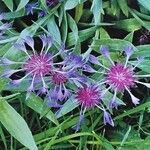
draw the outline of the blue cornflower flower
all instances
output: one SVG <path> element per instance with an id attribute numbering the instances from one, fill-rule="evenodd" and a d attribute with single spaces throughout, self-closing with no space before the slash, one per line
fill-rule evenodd
<path id="1" fill-rule="evenodd" d="M 32 79 L 30 85 L 27 90 L 28 92 L 35 91 L 35 85 L 38 81 L 42 83 L 42 87 L 39 87 L 39 90 L 45 93 L 48 91 L 48 86 L 46 82 L 44 77 L 51 74 L 52 71 L 55 70 L 55 65 L 54 58 L 58 56 L 61 52 L 60 51 L 57 53 L 53 55 L 50 52 L 49 54 L 49 49 L 50 49 L 52 45 L 52 41 L 53 41 L 51 37 L 43 35 L 44 36 L 40 36 L 41 39 L 43 44 L 40 54 L 39 52 L 38 54 L 34 48 L 34 40 L 33 38 L 29 36 L 27 37 L 19 43 L 15 43 L 14 46 L 16 49 L 20 50 L 26 54 L 27 58 L 22 62 L 16 62 L 3 57 L 2 62 L 5 65 L 12 65 L 16 64 L 20 65 L 19 69 L 14 69 L 6 70 L 6 72 L 4 72 L 3 76 L 9 77 L 13 74 L 20 71 L 25 71 L 25 76 L 20 79 L 16 80 L 12 80 L 12 82 L 14 85 L 18 85 L 19 84 L 26 78 Z M 28 53 L 28 51 L 25 46 L 25 43 L 29 45 L 30 46 L 32 50 L 32 54 Z"/>
<path id="2" fill-rule="evenodd" d="M 130 88 L 132 88 L 137 84 L 141 84 L 149 88 L 150 88 L 150 84 L 148 83 L 142 82 L 137 78 L 146 77 L 150 77 L 150 75 L 139 75 L 135 73 L 135 68 L 144 61 L 144 58 L 142 57 L 137 58 L 137 62 L 135 66 L 134 66 L 129 63 L 129 59 L 134 52 L 133 47 L 129 46 L 124 47 L 124 51 L 126 55 L 126 59 L 124 63 L 116 62 L 114 62 L 111 58 L 108 47 L 104 46 L 101 46 L 100 49 L 101 54 L 109 60 L 111 65 L 109 66 L 111 67 L 106 67 L 102 65 L 101 66 L 106 70 L 103 84 L 105 84 L 109 87 L 105 90 L 107 91 L 111 89 L 113 92 L 114 90 L 114 94 L 110 102 L 109 107 L 112 108 L 117 108 L 118 104 L 117 100 L 116 102 L 116 97 L 118 92 L 122 92 L 125 90 L 128 92 L 131 98 L 133 104 L 135 105 L 139 104 L 139 102 L 140 100 L 131 93 Z"/>
<path id="3" fill-rule="evenodd" d="M 84 116 L 85 113 L 87 109 L 94 108 L 96 107 L 100 109 L 103 113 L 103 120 L 105 125 L 107 124 L 111 124 L 109 125 L 114 126 L 114 123 L 109 112 L 107 111 L 102 102 L 102 92 L 99 87 L 95 84 L 91 84 L 87 83 L 88 84 L 84 84 L 81 88 L 80 86 L 75 93 L 75 98 L 79 103 L 81 105 L 81 109 L 80 114 L 79 121 L 76 127 L 76 130 L 79 130 L 80 125 L 83 120 Z"/>
<path id="4" fill-rule="evenodd" d="M 38 2 L 35 2 L 27 4 L 25 8 L 26 8 L 27 15 L 32 14 L 33 16 L 33 12 L 35 8 L 36 10 L 38 6 Z"/>

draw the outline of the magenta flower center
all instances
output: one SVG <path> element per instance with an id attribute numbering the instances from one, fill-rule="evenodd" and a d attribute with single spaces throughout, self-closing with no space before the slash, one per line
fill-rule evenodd
<path id="1" fill-rule="evenodd" d="M 26 62 L 25 66 L 24 66 L 26 71 L 29 73 L 31 73 L 33 75 L 41 76 L 41 75 L 43 76 L 47 74 L 51 71 L 52 67 L 52 61 L 49 56 L 42 54 L 44 55 L 40 55 L 36 54 L 37 55 L 32 55 L 31 58 L 29 58 Z"/>
<path id="2" fill-rule="evenodd" d="M 97 104 L 99 103 L 100 97 L 100 93 L 97 87 L 93 86 L 84 86 L 83 88 L 79 88 L 78 92 L 77 93 L 76 99 L 77 97 L 77 99 L 84 107 L 89 108 L 93 107 Z"/>
<path id="3" fill-rule="evenodd" d="M 52 76 L 52 80 L 54 84 L 59 84 L 57 85 L 62 84 L 66 82 L 67 82 L 67 78 L 64 74 L 56 72 L 57 73 L 53 73 Z"/>
<path id="4" fill-rule="evenodd" d="M 108 70 L 107 76 L 106 78 L 109 85 L 115 88 L 117 88 L 117 90 L 122 91 L 120 90 L 125 90 L 126 86 L 127 88 L 130 87 L 134 85 L 134 80 L 135 80 L 133 75 L 133 71 L 129 68 L 128 67 L 124 67 L 124 65 L 120 64 L 116 64 L 114 67 L 113 65 L 109 71 Z"/>

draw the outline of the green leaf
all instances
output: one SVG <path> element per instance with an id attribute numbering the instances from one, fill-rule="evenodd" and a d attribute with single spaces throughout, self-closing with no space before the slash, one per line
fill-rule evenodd
<path id="1" fill-rule="evenodd" d="M 119 148 L 117 149 L 119 149 L 123 146 L 125 141 L 127 140 L 131 130 L 131 126 L 129 126 L 129 128 L 125 135 L 124 136 Z"/>
<path id="2" fill-rule="evenodd" d="M 77 107 L 78 107 L 79 104 L 78 103 L 72 96 L 71 98 L 67 100 L 64 104 L 62 108 L 60 108 L 59 112 L 57 114 L 57 118 L 59 118 L 64 115 L 68 113 Z"/>
<path id="3" fill-rule="evenodd" d="M 14 41 L 18 39 L 18 36 L 13 36 L 15 37 L 11 37 L 0 41 L 0 44 L 8 43 Z"/>
<path id="4" fill-rule="evenodd" d="M 13 11 L 13 0 L 2 0 L 8 8 L 12 11 Z"/>
<path id="5" fill-rule="evenodd" d="M 68 25 L 66 12 L 64 10 L 63 14 L 64 12 L 61 26 L 61 30 L 62 40 L 65 44 L 67 38 L 68 32 Z"/>
<path id="6" fill-rule="evenodd" d="M 22 10 L 11 12 L 9 12 L 5 13 L 4 19 L 7 20 L 18 18 L 24 16 L 25 12 L 25 10 L 23 8 Z"/>
<path id="7" fill-rule="evenodd" d="M 144 27 L 148 30 L 150 30 L 150 25 L 149 21 L 144 21 L 139 17 L 137 16 L 135 12 L 131 9 L 129 9 L 130 12 L 133 16 L 139 23 L 141 25 Z"/>
<path id="8" fill-rule="evenodd" d="M 18 6 L 16 11 L 18 11 L 25 7 L 26 5 L 29 1 L 30 0 L 20 0 L 20 2 Z"/>
<path id="9" fill-rule="evenodd" d="M 67 16 L 68 18 L 68 23 L 70 28 L 73 33 L 75 38 L 75 42 L 77 42 L 78 38 L 78 29 L 76 23 L 72 17 L 68 14 Z"/>
<path id="10" fill-rule="evenodd" d="M 103 0 L 93 0 L 93 2 L 91 8 L 92 11 L 94 16 L 94 22 L 96 25 L 100 23 L 101 15 L 101 13 L 105 13 L 103 12 L 102 1 Z"/>
<path id="11" fill-rule="evenodd" d="M 132 43 L 134 34 L 134 32 L 132 32 L 128 34 L 128 35 L 123 39 Z"/>
<path id="12" fill-rule="evenodd" d="M 141 18 L 145 20 L 150 20 L 150 16 L 139 12 L 136 10 L 132 9 L 135 14 Z"/>
<path id="13" fill-rule="evenodd" d="M 4 145 L 5 146 L 5 150 L 8 150 L 7 145 L 6 139 L 2 128 L 1 129 L 1 124 L 0 127 L 0 135 Z"/>
<path id="14" fill-rule="evenodd" d="M 99 30 L 100 34 L 100 39 L 107 39 L 108 38 L 109 40 L 110 37 L 106 30 L 105 29 L 101 27 Z"/>
<path id="15" fill-rule="evenodd" d="M 93 36 L 96 30 L 96 27 L 92 27 L 84 30 L 79 31 L 79 34 L 80 42 L 82 42 L 89 38 Z M 68 46 L 70 46 L 75 45 L 74 40 L 75 42 L 75 38 L 73 32 L 72 32 L 68 34 L 67 41 Z"/>
<path id="16" fill-rule="evenodd" d="M 0 120 L 1 122 L 11 135 L 15 138 L 26 147 L 30 149 L 31 150 L 37 150 L 37 147 L 35 143 L 31 132 L 28 127 L 28 126 L 24 120 L 15 110 L 15 109 L 10 106 L 5 100 L 1 100 L 0 103 Z"/>
<path id="17" fill-rule="evenodd" d="M 90 46 L 96 51 L 98 51 L 101 45 L 105 45 L 109 46 L 111 50 L 117 51 L 121 51 L 125 46 L 129 46 L 133 47 L 134 50 L 137 51 L 139 50 L 131 43 L 125 40 L 117 39 L 100 39 L 102 40 L 98 39 L 98 40 L 94 40 L 94 43 Z"/>
<path id="18" fill-rule="evenodd" d="M 131 19 L 120 20 L 115 22 L 117 27 L 121 29 L 125 30 L 129 32 L 132 32 L 140 29 L 141 28 L 141 24 L 134 18 L 129 18 Z"/>
<path id="19" fill-rule="evenodd" d="M 6 43 L 8 44 L 0 45 L 0 57 L 1 57 L 6 53 L 8 49 L 10 49 L 12 45 L 10 44 L 12 43 Z"/>
<path id="20" fill-rule="evenodd" d="M 146 58 L 150 57 L 150 53 L 149 52 L 150 48 L 150 44 L 146 44 L 148 45 L 143 45 L 137 46 L 138 51 L 134 52 L 133 56 L 132 57 L 132 58 L 136 58 L 140 56 L 144 56 L 144 58 Z"/>
<path id="21" fill-rule="evenodd" d="M 43 100 L 39 97 L 34 94 L 31 94 L 29 97 L 25 102 L 27 106 L 31 108 L 35 111 L 41 115 L 41 117 L 45 116 L 47 118 L 57 125 L 59 124 L 56 118 L 54 113 L 52 112 L 48 106 L 47 107 L 43 105 Z M 43 109 L 44 107 L 45 111 Z"/>
<path id="22" fill-rule="evenodd" d="M 143 63 L 142 61 L 142 63 L 138 65 L 138 69 L 139 68 L 143 71 L 149 73 L 150 73 L 150 61 L 145 59 Z M 133 62 L 130 61 L 131 64 L 135 66 L 137 63 L 137 61 L 131 61 Z"/>
<path id="23" fill-rule="evenodd" d="M 0 91 L 4 90 L 7 85 L 9 80 L 5 78 L 0 78 Z"/>
<path id="24" fill-rule="evenodd" d="M 78 0 L 67 0 L 65 4 L 65 10 L 69 10 L 72 9 L 77 6 L 78 2 Z"/>
<path id="25" fill-rule="evenodd" d="M 113 0 L 111 4 L 111 8 L 110 6 L 105 7 L 107 8 L 107 13 L 112 16 L 113 14 L 113 16 L 117 16 L 118 19 L 120 15 L 120 9 L 117 8 L 119 7 L 117 1 L 118 0 Z"/>
<path id="26" fill-rule="evenodd" d="M 49 34 L 53 37 L 54 41 L 56 41 L 60 46 L 61 42 L 61 37 L 59 29 L 55 21 L 55 19 L 52 15 L 52 17 L 48 19 L 47 26 Z"/>
<path id="27" fill-rule="evenodd" d="M 80 4 L 76 7 L 75 12 L 75 21 L 78 23 L 83 13 L 83 4 Z"/>
<path id="28" fill-rule="evenodd" d="M 126 16 L 128 17 L 128 8 L 127 1 L 125 0 L 117 0 L 118 4 L 119 4 L 120 8 L 125 15 Z"/>
<path id="29" fill-rule="evenodd" d="M 114 120 L 117 120 L 122 118 L 126 116 L 128 116 L 135 113 L 142 111 L 140 110 L 145 110 L 145 108 L 149 108 L 150 107 L 150 103 L 148 98 L 148 102 L 147 102 L 136 107 L 127 111 L 122 114 L 115 117 Z"/>
<path id="30" fill-rule="evenodd" d="M 150 11 L 150 4 L 148 0 L 138 0 L 139 3 L 143 6 Z"/>

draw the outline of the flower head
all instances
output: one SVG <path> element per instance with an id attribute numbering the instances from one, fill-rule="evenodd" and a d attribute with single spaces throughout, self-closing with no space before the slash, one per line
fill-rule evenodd
<path id="1" fill-rule="evenodd" d="M 76 98 L 81 104 L 83 106 L 87 108 L 91 108 L 96 106 L 98 103 L 99 105 L 101 94 L 97 86 L 92 85 L 90 86 L 85 85 L 84 87 L 79 88 L 77 94 L 76 93 Z"/>
<path id="2" fill-rule="evenodd" d="M 53 90 L 52 88 L 50 94 L 49 92 L 49 97 L 53 98 L 54 96 L 53 96 L 55 92 L 55 98 L 57 100 L 59 100 L 61 101 L 69 97 L 70 93 L 71 92 L 67 89 L 66 84 L 66 83 L 69 79 L 69 77 L 67 73 L 68 72 L 63 72 L 63 70 L 61 69 L 57 70 L 56 70 L 52 72 L 51 73 L 51 83 L 53 86 Z"/>
<path id="3" fill-rule="evenodd" d="M 26 9 L 27 15 L 32 14 L 33 15 L 34 8 L 35 10 L 38 6 L 38 2 L 34 3 L 36 2 L 32 3 L 30 3 L 26 5 Z"/>
<path id="4" fill-rule="evenodd" d="M 48 74 L 49 74 L 52 69 L 53 61 L 54 60 L 50 58 L 52 57 L 47 54 L 46 55 L 42 54 L 38 55 L 40 54 L 35 54 L 31 56 L 30 56 L 26 62 L 23 67 L 24 67 L 24 68 L 27 73 L 31 73 L 32 76 L 42 76 L 40 75 L 44 76 Z"/>
<path id="5" fill-rule="evenodd" d="M 80 67 L 84 64 L 84 62 L 82 58 L 82 56 L 77 55 L 73 53 L 70 53 L 66 55 L 65 64 L 69 67 L 74 69 Z"/>
<path id="6" fill-rule="evenodd" d="M 76 100 L 81 104 L 81 108 L 80 117 L 79 121 L 77 125 L 77 130 L 78 130 L 81 123 L 83 119 L 84 114 L 87 108 L 91 108 L 98 107 L 101 111 L 102 109 L 103 115 L 104 124 L 108 124 L 107 123 L 113 126 L 114 126 L 114 124 L 110 114 L 106 111 L 105 107 L 103 106 L 101 98 L 102 98 L 102 93 L 98 86 L 96 85 L 85 85 L 82 87 L 78 88 L 78 91 L 76 93 Z"/>
<path id="7" fill-rule="evenodd" d="M 67 82 L 67 77 L 65 73 L 58 72 L 54 72 L 53 74 L 52 72 L 52 81 L 53 83 L 58 85 L 63 84 Z"/>
<path id="8" fill-rule="evenodd" d="M 38 13 L 38 17 L 43 17 L 47 15 L 46 11 L 42 10 Z"/>
<path id="9" fill-rule="evenodd" d="M 59 67 L 55 68 L 51 73 L 50 79 L 51 77 L 50 83 L 51 83 L 53 88 L 50 90 L 54 91 L 51 93 L 59 93 L 57 94 L 56 94 L 55 99 L 62 101 L 63 100 L 67 98 L 71 95 L 72 91 L 72 90 L 69 89 L 67 85 L 68 83 L 73 84 L 77 86 L 79 86 L 83 83 L 84 83 L 86 79 L 85 78 L 84 76 L 79 74 L 77 69 L 76 68 L 72 68 L 68 67 L 68 66 L 65 62 L 65 60 L 62 64 L 58 63 L 56 64 L 59 64 Z"/>
<path id="10" fill-rule="evenodd" d="M 143 77 L 150 77 L 150 75 L 136 75 L 136 72 L 134 71 L 137 66 L 144 61 L 144 59 L 143 57 L 137 58 L 137 62 L 135 66 L 133 66 L 130 64 L 129 63 L 129 59 L 130 57 L 133 53 L 133 48 L 129 46 L 128 46 L 124 48 L 124 51 L 126 55 L 126 60 L 124 64 L 122 63 L 117 62 L 115 63 L 111 58 L 108 49 L 106 51 L 106 48 L 102 47 L 100 50 L 102 53 L 110 62 L 111 63 L 110 68 L 104 66 L 105 70 L 106 68 L 107 70 L 105 74 L 105 80 L 104 84 L 110 85 L 109 86 L 107 90 L 111 89 L 114 91 L 114 95 L 111 101 L 110 102 L 110 107 L 113 108 L 118 106 L 116 99 L 116 96 L 118 92 L 121 92 L 125 90 L 128 92 L 131 97 L 133 104 L 137 105 L 139 103 L 139 99 L 134 96 L 130 91 L 130 88 L 134 87 L 136 84 L 137 83 L 142 84 L 148 87 L 150 87 L 150 84 L 146 83 L 145 83 L 138 81 L 138 78 Z"/>
<path id="11" fill-rule="evenodd" d="M 11 71 L 6 70 L 8 72 L 3 74 L 8 77 L 15 73 L 20 71 L 24 71 L 25 72 L 25 76 L 17 80 L 12 80 L 12 83 L 16 85 L 17 84 L 19 84 L 26 78 L 32 79 L 27 91 L 34 91 L 35 89 L 35 84 L 39 84 L 40 82 L 42 83 L 42 87 L 39 88 L 42 93 L 44 93 L 48 91 L 48 87 L 46 82 L 45 81 L 45 76 L 50 75 L 55 69 L 54 57 L 57 57 L 60 53 L 59 51 L 57 54 L 53 55 L 50 53 L 49 54 L 49 50 L 52 45 L 51 41 L 49 36 L 44 36 L 43 35 L 44 39 L 42 37 L 43 46 L 40 53 L 37 53 L 35 49 L 34 48 L 34 39 L 31 37 L 27 37 L 19 43 L 17 43 L 13 46 L 19 50 L 20 50 L 26 54 L 26 59 L 22 62 L 16 62 L 3 57 L 2 62 L 2 63 L 6 65 L 12 65 L 16 64 L 20 65 L 19 69 L 18 69 Z M 32 51 L 32 53 L 30 54 L 24 45 L 25 43 L 29 45 L 31 47 Z"/>
<path id="12" fill-rule="evenodd" d="M 119 63 L 118 63 L 113 66 L 111 66 L 110 70 L 107 72 L 106 77 L 107 82 L 112 88 L 116 88 L 118 90 L 116 91 L 121 91 L 126 89 L 126 87 L 129 88 L 133 86 L 134 85 L 134 81 L 135 79 L 134 74 L 131 68 L 127 67 L 124 67 L 124 65 Z"/>

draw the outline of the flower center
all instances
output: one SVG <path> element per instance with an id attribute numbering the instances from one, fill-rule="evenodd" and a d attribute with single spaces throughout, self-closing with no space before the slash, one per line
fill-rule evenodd
<path id="1" fill-rule="evenodd" d="M 67 78 L 64 74 L 56 72 L 57 73 L 53 73 L 52 75 L 52 79 L 53 83 L 59 85 L 59 84 L 63 84 L 63 83 L 67 82 Z"/>
<path id="2" fill-rule="evenodd" d="M 97 104 L 99 103 L 100 98 L 100 94 L 97 87 L 95 86 L 84 86 L 83 88 L 79 88 L 78 92 L 77 93 L 76 99 L 77 97 L 77 99 L 84 107 L 89 108 L 93 107 Z"/>
<path id="3" fill-rule="evenodd" d="M 124 67 L 124 65 L 120 64 L 116 64 L 114 67 L 113 65 L 109 71 L 108 70 L 107 76 L 106 78 L 109 85 L 115 88 L 117 88 L 117 90 L 124 90 L 127 86 L 127 88 L 132 86 L 134 85 L 134 81 L 133 72 L 130 68 Z"/>
<path id="4" fill-rule="evenodd" d="M 38 76 L 42 75 L 43 76 L 47 74 L 51 71 L 52 67 L 52 61 L 48 55 L 41 55 L 35 54 L 37 55 L 30 56 L 32 57 L 28 59 L 24 67 L 25 67 L 25 70 L 29 73 L 31 72 L 32 75 L 36 75 Z"/>

